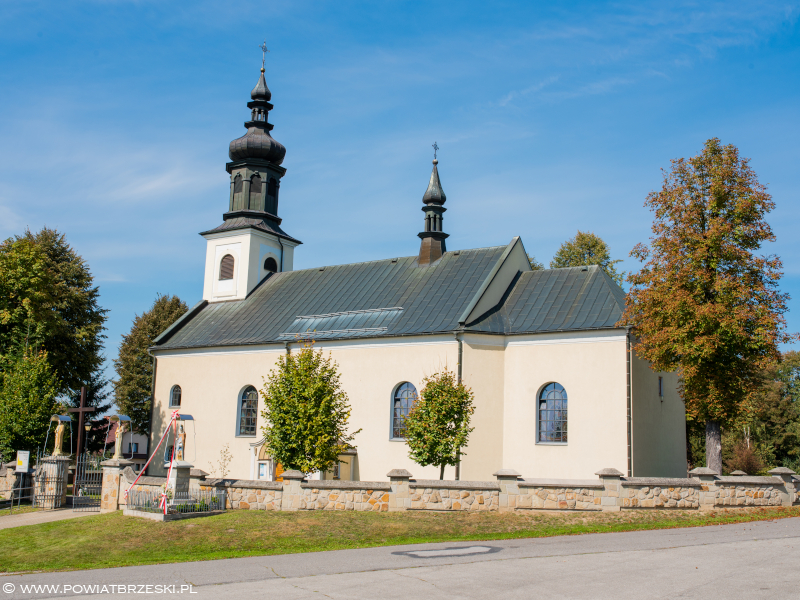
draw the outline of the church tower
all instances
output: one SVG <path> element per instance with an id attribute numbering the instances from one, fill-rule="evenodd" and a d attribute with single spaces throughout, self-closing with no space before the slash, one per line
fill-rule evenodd
<path id="1" fill-rule="evenodd" d="M 421 243 L 418 261 L 419 266 L 427 266 L 441 258 L 446 251 L 445 239 L 450 236 L 443 232 L 443 214 L 446 210 L 443 205 L 447 199 L 441 185 L 437 168 L 438 162 L 436 155 L 439 147 L 434 143 L 434 152 L 433 167 L 428 187 L 423 197 L 423 205 L 422 210 L 425 214 L 425 220 L 424 231 L 417 234 L 421 239 Z"/>
<path id="2" fill-rule="evenodd" d="M 247 133 L 229 144 L 229 163 L 225 166 L 230 178 L 229 210 L 223 214 L 223 224 L 201 234 L 207 241 L 207 249 L 203 298 L 211 302 L 244 298 L 265 278 L 277 272 L 292 270 L 294 248 L 302 242 L 285 233 L 280 226 L 282 221 L 278 216 L 280 182 L 287 170 L 281 166 L 287 149 L 269 135 L 274 126 L 268 122 L 268 113 L 272 110 L 271 93 L 266 83 L 262 61 L 261 74 L 247 105 L 250 110 L 250 119 L 244 123 Z"/>

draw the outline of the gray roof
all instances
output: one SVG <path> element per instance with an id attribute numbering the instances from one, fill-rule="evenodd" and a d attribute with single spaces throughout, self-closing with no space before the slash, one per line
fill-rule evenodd
<path id="1" fill-rule="evenodd" d="M 613 328 L 620 317 L 624 303 L 624 291 L 597 267 L 582 267 L 517 273 L 497 306 L 471 323 L 459 324 L 459 320 L 485 290 L 511 246 L 446 252 L 441 259 L 429 267 L 418 267 L 416 256 L 279 273 L 269 276 L 243 300 L 199 304 L 155 341 L 156 349 L 168 349 L 276 343 L 298 339 L 338 339 L 436 334 L 460 330 L 497 334 L 516 334 L 549 331 Z"/>

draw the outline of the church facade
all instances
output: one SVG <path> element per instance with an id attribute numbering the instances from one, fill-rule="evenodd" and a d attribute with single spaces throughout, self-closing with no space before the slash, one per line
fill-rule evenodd
<path id="1" fill-rule="evenodd" d="M 229 144 L 229 204 L 221 225 L 202 233 L 207 242 L 203 299 L 154 341 L 155 366 L 150 448 L 154 448 L 174 410 L 192 415 L 186 458 L 198 468 L 217 474 L 222 450 L 229 449 L 228 478 L 274 480 L 281 474 L 263 443 L 260 388 L 282 353 L 289 352 L 311 339 L 337 362 L 352 409 L 350 426 L 361 431 L 333 471 L 311 477 L 369 481 L 384 480 L 389 469 L 406 468 L 417 478 L 438 478 L 438 468 L 418 466 L 410 460 L 401 425 L 424 378 L 447 366 L 473 390 L 475 399 L 474 427 L 459 468 L 448 467 L 444 477 L 487 481 L 498 469 L 511 468 L 530 478 L 590 478 L 600 468 L 613 467 L 633 476 L 686 476 L 685 412 L 675 373 L 655 373 L 635 353 L 630 332 L 617 325 L 624 307 L 624 291 L 597 266 L 532 271 L 520 237 L 503 246 L 447 251 L 443 223 L 446 200 L 435 159 L 422 206 L 424 217 L 417 255 L 369 262 L 293 270 L 294 250 L 302 243 L 284 231 L 278 209 L 285 148 L 272 137 L 268 115 L 273 106 L 263 70 L 252 92 L 245 135 Z M 159 456 L 148 472 L 163 475 L 163 462 Z"/>

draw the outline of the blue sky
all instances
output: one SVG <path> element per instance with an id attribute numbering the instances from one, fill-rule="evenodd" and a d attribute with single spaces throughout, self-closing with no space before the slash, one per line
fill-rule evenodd
<path id="1" fill-rule="evenodd" d="M 197 233 L 219 224 L 228 201 L 227 144 L 244 133 L 249 93 L 259 76 L 261 40 L 268 39 L 267 80 L 273 94 L 273 136 L 287 147 L 280 211 L 285 231 L 305 242 L 295 253 L 296 268 L 416 254 L 422 222 L 421 201 L 430 174 L 431 143 L 438 141 L 442 184 L 449 201 L 444 223 L 450 249 L 500 245 L 520 234 L 528 251 L 547 264 L 562 241 L 585 229 L 604 237 L 625 270 L 637 267 L 627 252 L 650 235 L 651 214 L 642 206 L 648 192 L 658 188 L 669 159 L 696 154 L 709 136 L 740 147 L 778 204 L 769 218 L 778 240 L 763 249 L 784 259 L 782 289 L 792 295 L 789 330 L 800 331 L 800 250 L 798 246 L 800 170 L 800 1 L 780 2 L 293 2 L 140 2 L 17 2 L 0 4 L 0 237 L 47 225 L 59 229 L 90 264 L 109 312 L 107 354 L 112 359 L 135 314 L 147 309 L 158 293 L 178 295 L 191 305 L 201 298 L 205 242 Z"/>

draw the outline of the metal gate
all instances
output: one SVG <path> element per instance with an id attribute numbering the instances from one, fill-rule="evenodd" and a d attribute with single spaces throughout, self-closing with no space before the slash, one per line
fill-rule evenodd
<path id="1" fill-rule="evenodd" d="M 67 482 L 67 473 L 66 464 L 51 457 L 45 457 L 37 456 L 37 463 L 34 471 L 32 500 L 35 507 L 47 510 L 60 508 L 64 502 Z"/>
<path id="2" fill-rule="evenodd" d="M 102 468 L 100 464 L 103 456 L 92 455 L 85 453 L 78 456 L 73 487 L 73 511 L 90 511 L 99 512 L 102 486 Z"/>

